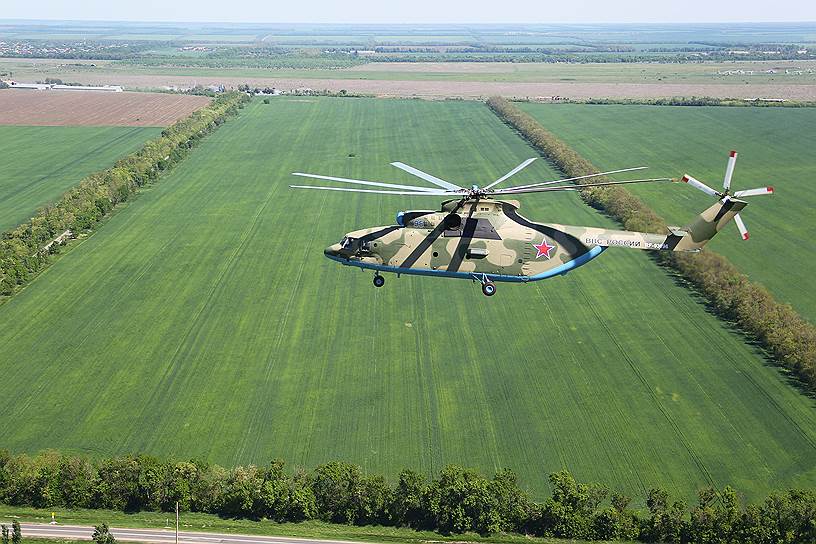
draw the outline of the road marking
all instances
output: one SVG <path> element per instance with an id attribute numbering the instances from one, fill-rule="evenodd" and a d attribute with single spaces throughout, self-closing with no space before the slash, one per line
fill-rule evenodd
<path id="1" fill-rule="evenodd" d="M 251 544 L 359 544 L 353 541 L 308 539 L 301 537 L 250 535 L 185 531 L 179 531 L 179 541 L 191 544 L 199 543 L 208 544 L 213 542 Z M 20 523 L 24 533 L 34 534 L 38 536 L 60 538 L 75 538 L 87 540 L 91 540 L 94 528 L 89 526 Z M 110 531 L 115 538 L 125 541 L 133 541 L 162 544 L 175 542 L 175 534 L 174 530 L 119 528 L 111 527 Z"/>

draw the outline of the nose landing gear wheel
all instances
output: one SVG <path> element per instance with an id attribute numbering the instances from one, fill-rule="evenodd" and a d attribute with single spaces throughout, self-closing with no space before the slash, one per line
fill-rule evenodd
<path id="1" fill-rule="evenodd" d="M 385 282 L 385 278 L 379 274 L 375 274 L 373 281 L 374 286 L 378 288 L 383 286 Z"/>
<path id="2" fill-rule="evenodd" d="M 494 283 L 490 282 L 486 282 L 482 284 L 482 291 L 485 296 L 493 296 L 496 292 L 496 287 Z"/>

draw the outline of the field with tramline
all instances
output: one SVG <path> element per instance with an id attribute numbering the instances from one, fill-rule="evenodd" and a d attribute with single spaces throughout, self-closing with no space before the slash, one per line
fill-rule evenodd
<path id="1" fill-rule="evenodd" d="M 5 385 L 0 407 L 5 448 L 33 452 L 47 447 L 96 455 L 131 452 L 204 458 L 228 465 L 281 458 L 304 467 L 339 458 L 361 464 L 367 472 L 390 476 L 407 466 L 429 473 L 450 462 L 486 470 L 509 466 L 539 498 L 547 491 L 547 473 L 566 466 L 579 478 L 600 481 L 638 497 L 650 486 L 659 485 L 689 499 L 701 485 L 730 483 L 753 499 L 773 488 L 816 485 L 816 417 L 812 401 L 793 389 L 759 354 L 640 252 L 612 250 L 568 276 L 528 285 L 506 285 L 490 300 L 467 281 L 391 276 L 383 289 L 373 289 L 370 275 L 342 268 L 324 258 L 321 250 L 355 228 L 392 223 L 396 210 L 427 208 L 435 203 L 380 195 L 311 194 L 287 189 L 294 171 L 416 183 L 387 164 L 398 159 L 463 185 L 494 179 L 535 152 L 480 103 L 349 99 L 276 99 L 266 105 L 257 100 L 206 140 L 170 174 L 64 256 L 0 309 L 0 369 Z M 525 197 L 521 212 L 532 219 L 582 225 L 613 226 L 571 194 Z M 513 179 L 517 184 L 557 176 L 540 160 Z M 693 201 L 684 212 L 689 217 L 704 207 Z"/>
<path id="2" fill-rule="evenodd" d="M 519 103 L 521 108 L 535 116 L 538 121 L 599 167 L 608 168 L 647 165 L 649 177 L 667 176 L 677 178 L 687 173 L 721 190 L 729 150 L 739 151 L 732 187 L 737 190 L 769 185 L 776 187 L 774 197 L 749 197 L 749 207 L 741 214 L 751 232 L 749 241 L 743 243 L 733 225 L 710 243 L 710 248 L 725 255 L 752 279 L 768 287 L 780 301 L 788 303 L 812 322 L 816 322 L 816 279 L 811 271 L 816 261 L 816 224 L 813 220 L 816 196 L 811 187 L 815 179 L 812 166 L 816 109 L 594 105 L 548 105 Z M 658 186 L 634 186 L 630 189 L 673 225 L 684 225 L 692 218 L 692 211 L 704 208 L 713 199 L 685 185 Z"/>
<path id="3" fill-rule="evenodd" d="M 0 178 L 0 231 L 12 228 L 31 217 L 38 208 L 56 200 L 59 196 L 85 176 L 98 170 L 112 166 L 117 159 L 138 149 L 144 141 L 159 134 L 160 128 L 128 127 L 84 127 L 0 126 L 0 154 L 3 174 Z"/>

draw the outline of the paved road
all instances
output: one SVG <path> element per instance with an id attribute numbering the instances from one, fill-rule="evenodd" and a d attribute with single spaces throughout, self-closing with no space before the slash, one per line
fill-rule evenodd
<path id="1" fill-rule="evenodd" d="M 179 544 L 351 544 L 347 541 L 324 540 L 290 537 L 212 533 L 179 531 Z M 33 523 L 21 523 L 23 537 L 58 538 L 81 540 L 90 540 L 94 529 L 90 526 L 37 524 Z M 117 540 L 165 544 L 175 544 L 175 530 L 140 529 L 126 528 L 111 528 L 110 531 Z"/>

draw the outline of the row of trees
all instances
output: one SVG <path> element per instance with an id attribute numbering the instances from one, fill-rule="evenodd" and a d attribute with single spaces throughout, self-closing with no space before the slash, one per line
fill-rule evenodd
<path id="1" fill-rule="evenodd" d="M 658 261 L 677 271 L 705 296 L 721 316 L 733 321 L 747 334 L 761 343 L 783 367 L 793 372 L 811 390 L 816 390 L 816 327 L 805 320 L 788 305 L 778 303 L 765 288 L 749 281 L 728 259 L 708 249 L 700 254 L 668 252 L 656 254 Z M 575 177 L 600 171 L 596 167 L 543 127 L 533 118 L 505 99 L 495 97 L 488 100 L 488 104 L 502 119 L 515 128 L 568 176 Z M 582 190 L 582 197 L 587 203 L 605 212 L 629 230 L 660 233 L 667 233 L 666 222 L 640 200 L 621 186 Z M 594 178 L 599 181 L 610 181 L 605 178 Z"/>
<path id="2" fill-rule="evenodd" d="M 31 220 L 0 235 L 0 295 L 10 295 L 48 264 L 51 253 L 59 251 L 59 244 L 48 244 L 67 230 L 75 235 L 91 230 L 120 203 L 127 200 L 142 186 L 154 180 L 163 172 L 185 157 L 188 151 L 204 136 L 214 130 L 249 99 L 244 93 L 228 93 L 218 97 L 212 103 L 162 131 L 160 136 L 147 142 L 140 150 L 119 160 L 112 168 L 91 174 L 67 192 L 54 204 L 39 210 Z"/>
<path id="3" fill-rule="evenodd" d="M 679 106 L 721 106 L 744 107 L 816 107 L 816 102 L 806 101 L 759 99 L 720 98 L 708 97 L 679 97 L 650 98 L 589 98 L 580 102 L 587 104 L 607 104 Z"/>
<path id="4" fill-rule="evenodd" d="M 484 535 L 506 532 L 563 538 L 640 540 L 646 542 L 720 542 L 787 543 L 816 541 L 816 493 L 812 490 L 774 493 L 761 503 L 743 506 L 732 488 L 701 490 L 697 504 L 690 509 L 683 501 L 671 501 L 666 491 L 652 488 L 645 497 L 646 511 L 631 509 L 630 498 L 597 484 L 578 483 L 567 470 L 549 475 L 553 495 L 542 502 L 532 501 L 509 470 L 499 470 L 491 479 L 459 466 L 446 466 L 432 480 L 412 470 L 402 470 L 393 486 L 381 476 L 364 474 L 359 466 L 342 462 L 329 462 L 310 471 L 289 471 L 279 459 L 266 466 L 241 466 L 230 469 L 199 461 L 163 461 L 144 455 L 111 458 L 97 461 L 50 451 L 31 457 L 0 452 L 0 502 L 19 506 L 103 508 L 130 511 L 173 511 L 177 500 L 182 510 L 282 522 L 318 519 L 333 523 L 390 525 L 437 531 L 445 534 L 475 532 Z"/>

